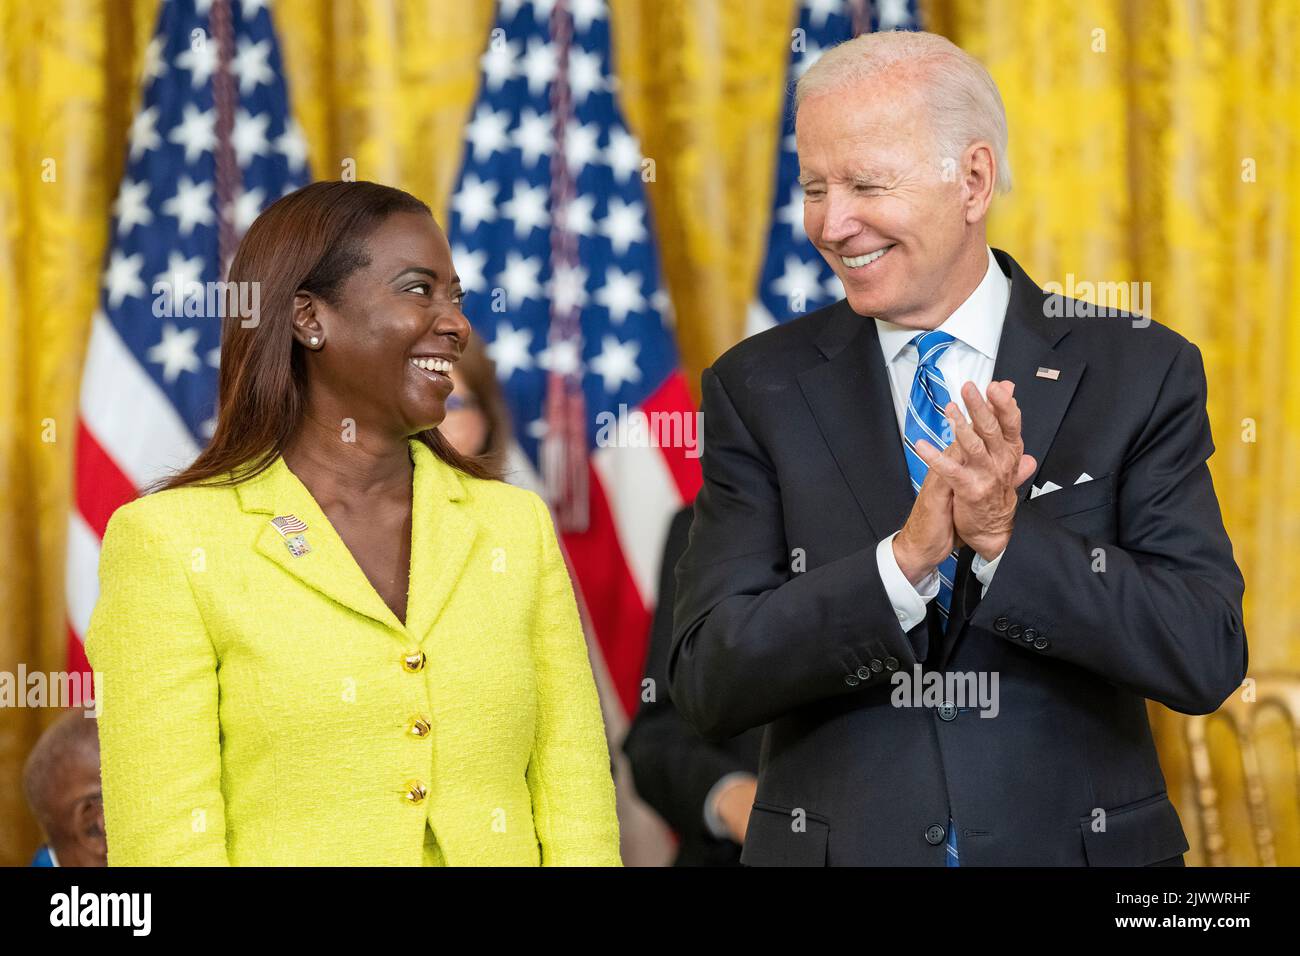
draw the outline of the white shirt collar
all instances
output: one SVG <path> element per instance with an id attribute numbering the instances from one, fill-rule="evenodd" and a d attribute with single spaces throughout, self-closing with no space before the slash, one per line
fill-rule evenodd
<path id="1" fill-rule="evenodd" d="M 938 328 L 991 359 L 995 359 L 1010 295 L 1010 279 L 1001 272 L 990 247 L 987 251 L 988 263 L 986 272 L 980 283 L 970 295 Z M 875 320 L 882 351 L 887 364 L 892 363 L 919 331 L 879 319 Z"/>

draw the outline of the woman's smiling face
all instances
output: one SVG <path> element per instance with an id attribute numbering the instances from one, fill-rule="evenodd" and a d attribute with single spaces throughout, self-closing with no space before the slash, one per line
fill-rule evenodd
<path id="1" fill-rule="evenodd" d="M 448 241 L 432 217 L 417 212 L 393 213 L 362 245 L 367 262 L 345 280 L 332 303 L 301 291 L 295 299 L 295 334 L 308 348 L 312 399 L 328 397 L 329 408 L 355 420 L 358 426 L 407 436 L 440 425 L 446 413 L 446 400 L 453 387 L 449 369 L 460 357 L 471 332 L 461 308 L 463 292 L 453 265 Z M 312 334 L 320 337 L 319 349 L 309 345 Z"/>

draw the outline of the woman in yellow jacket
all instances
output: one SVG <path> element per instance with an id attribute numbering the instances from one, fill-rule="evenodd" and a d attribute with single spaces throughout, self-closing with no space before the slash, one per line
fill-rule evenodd
<path id="1" fill-rule="evenodd" d="M 447 240 L 423 203 L 401 191 L 370 183 L 315 183 L 276 202 L 251 226 L 232 264 L 229 281 L 259 283 L 260 314 L 223 317 L 217 429 L 209 446 L 187 470 L 114 513 L 103 540 L 100 596 L 87 633 L 86 652 L 99 678 L 103 797 L 109 865 L 619 865 L 619 841 L 609 757 L 596 690 L 567 570 L 546 507 L 536 495 L 496 480 L 491 462 L 459 455 L 437 431 L 452 386 L 448 373 L 470 336 Z"/>

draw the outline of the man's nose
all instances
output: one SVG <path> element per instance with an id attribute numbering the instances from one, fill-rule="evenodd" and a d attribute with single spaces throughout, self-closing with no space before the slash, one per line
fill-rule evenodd
<path id="1" fill-rule="evenodd" d="M 822 222 L 821 241 L 825 244 L 835 244 L 851 238 L 861 230 L 861 223 L 853 206 L 851 197 L 829 190 L 824 205 L 825 214 Z"/>

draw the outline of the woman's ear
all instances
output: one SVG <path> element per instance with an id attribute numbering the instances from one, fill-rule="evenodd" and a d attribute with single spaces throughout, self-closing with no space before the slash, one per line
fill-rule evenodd
<path id="1" fill-rule="evenodd" d="M 324 344 L 324 331 L 316 314 L 316 298 L 305 291 L 300 290 L 294 295 L 292 321 L 294 337 L 304 346 L 313 350 L 319 350 Z"/>

